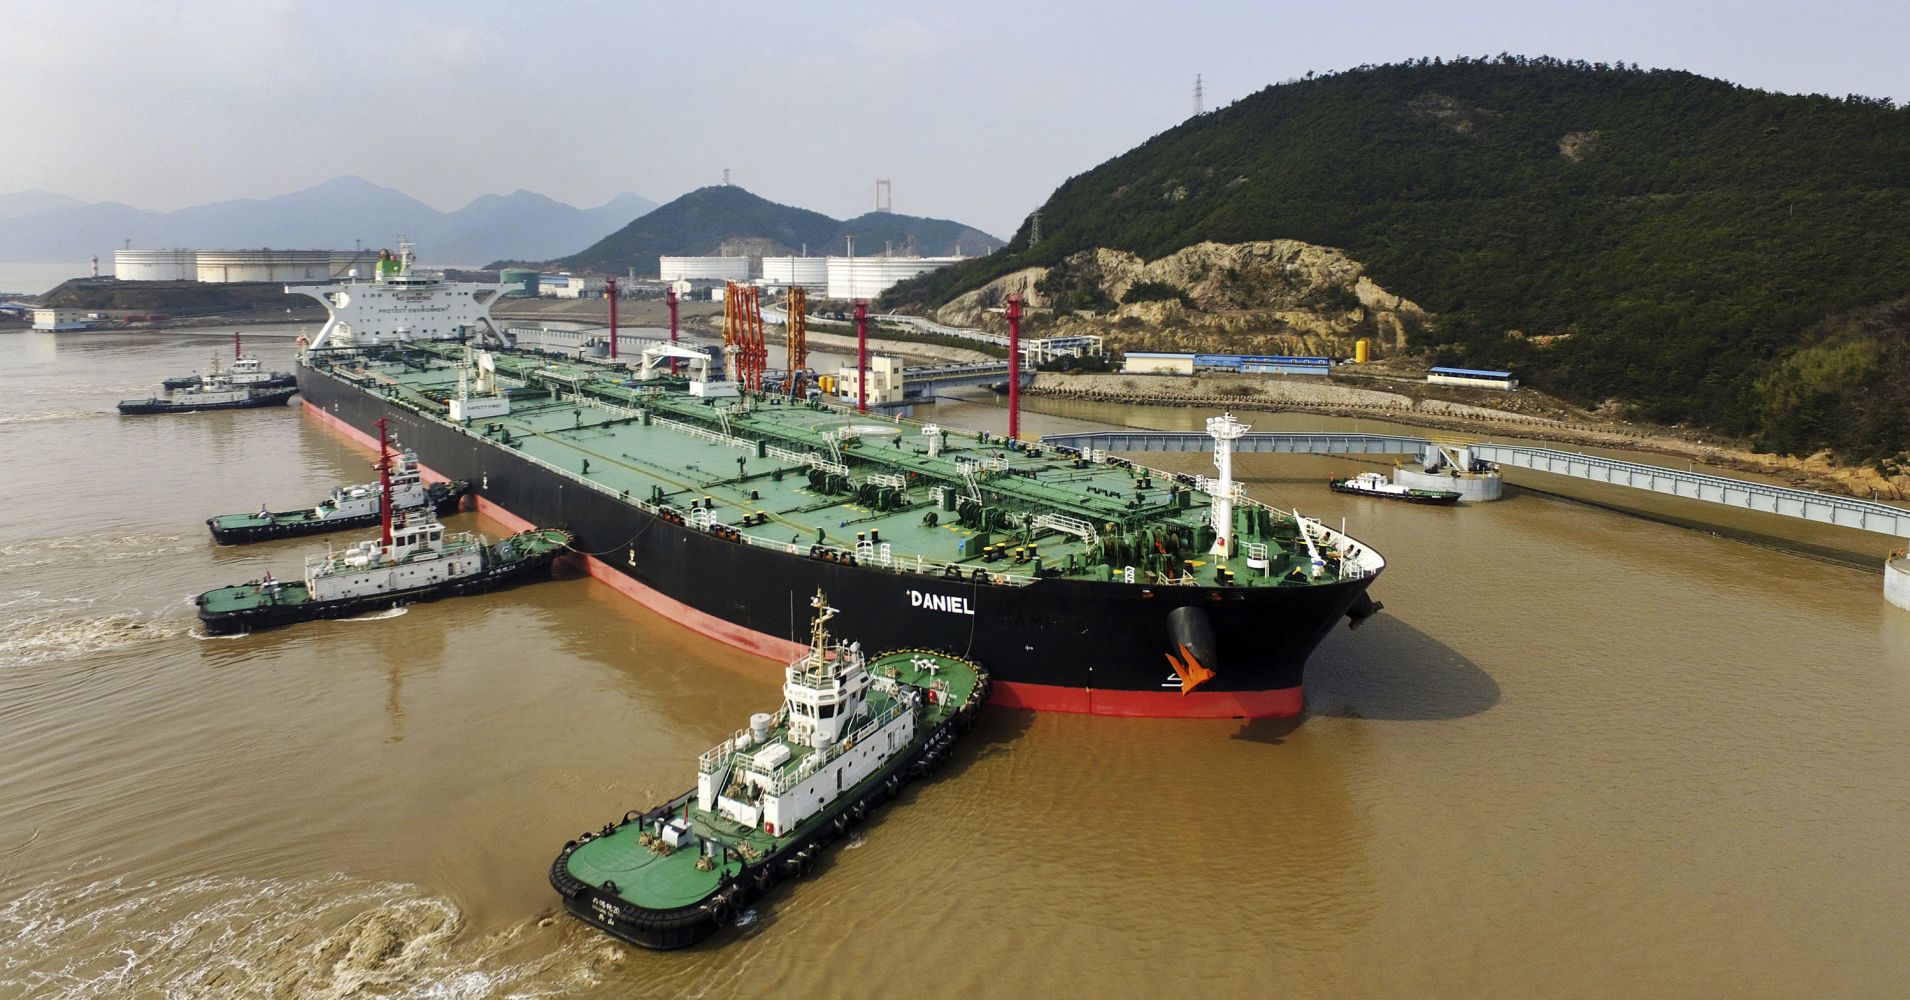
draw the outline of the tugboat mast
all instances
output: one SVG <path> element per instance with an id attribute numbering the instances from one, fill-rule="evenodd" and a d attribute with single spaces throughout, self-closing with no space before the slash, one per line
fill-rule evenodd
<path id="1" fill-rule="evenodd" d="M 392 522 L 392 500 L 390 475 L 391 457 L 387 435 L 387 420 L 381 417 L 377 422 L 380 438 L 380 456 L 377 466 L 380 476 L 380 499 L 382 542 L 384 548 L 388 553 L 393 543 Z"/>

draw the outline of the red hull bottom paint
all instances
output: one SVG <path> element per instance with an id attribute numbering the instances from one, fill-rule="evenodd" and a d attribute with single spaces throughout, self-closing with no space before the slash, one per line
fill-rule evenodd
<path id="1" fill-rule="evenodd" d="M 1256 691 L 1196 691 L 1183 695 L 1170 689 L 1157 692 L 1076 688 L 1018 682 L 995 681 L 989 704 L 1041 711 L 1131 717 L 1222 718 L 1281 718 L 1299 715 L 1304 704 L 1301 687 Z"/>
<path id="2" fill-rule="evenodd" d="M 1126 717 L 1224 718 L 1281 718 L 1299 715 L 1303 706 L 1302 688 L 1236 692 L 1198 690 L 1184 695 L 1172 690 L 1152 691 L 1100 690 L 1016 682 L 995 681 L 990 704 L 1039 711 Z M 804 654 L 806 645 L 751 630 L 692 608 L 638 582 L 595 557 L 580 554 L 589 575 L 656 613 L 709 637 L 782 664 Z M 477 495 L 476 511 L 519 532 L 539 527 Z M 305 412 L 321 418 L 326 425 L 375 450 L 376 440 L 316 406 L 305 404 Z M 431 482 L 447 479 L 421 464 L 420 469 Z"/>

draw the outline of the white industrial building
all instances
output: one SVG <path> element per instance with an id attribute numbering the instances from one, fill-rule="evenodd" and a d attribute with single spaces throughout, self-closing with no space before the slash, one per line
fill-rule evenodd
<path id="1" fill-rule="evenodd" d="M 1195 357 L 1193 353 L 1128 352 L 1124 355 L 1122 372 L 1128 374 L 1194 375 Z"/>
<path id="2" fill-rule="evenodd" d="M 751 258 L 744 256 L 714 256 L 706 257 L 662 256 L 659 260 L 660 279 L 664 282 L 680 280 L 709 280 L 745 282 L 751 278 Z"/>
<path id="3" fill-rule="evenodd" d="M 904 386 L 904 367 L 899 359 L 886 355 L 871 355 L 868 359 L 868 386 L 866 402 L 870 404 L 887 404 L 900 402 L 903 398 Z M 839 368 L 836 382 L 837 396 L 841 401 L 852 404 L 858 401 L 860 374 L 855 365 L 846 365 Z"/>
<path id="4" fill-rule="evenodd" d="M 81 310 L 45 307 L 32 309 L 32 329 L 38 331 L 60 331 L 83 330 L 88 328 L 87 313 Z"/>
<path id="5" fill-rule="evenodd" d="M 762 282 L 766 285 L 790 287 L 798 286 L 821 293 L 826 290 L 828 282 L 828 257 L 764 256 L 762 260 Z"/>
<path id="6" fill-rule="evenodd" d="M 603 297 L 605 286 L 605 279 L 600 276 L 582 276 L 565 273 L 557 276 L 545 276 L 540 279 L 540 294 L 547 291 L 552 297 L 574 299 Z"/>
<path id="7" fill-rule="evenodd" d="M 961 257 L 917 257 L 874 256 L 870 257 L 827 257 L 826 297 L 832 299 L 873 299 L 900 281 L 965 260 Z"/>

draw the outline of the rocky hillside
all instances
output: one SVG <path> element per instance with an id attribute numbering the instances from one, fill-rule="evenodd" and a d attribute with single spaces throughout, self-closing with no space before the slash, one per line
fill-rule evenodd
<path id="1" fill-rule="evenodd" d="M 1202 243 L 1150 262 L 1126 251 L 1099 249 L 1077 253 L 1051 267 L 1025 268 L 957 297 L 935 312 L 938 322 L 960 326 L 999 326 L 1000 318 L 992 313 L 1010 293 L 1019 293 L 1032 311 L 1031 330 L 1045 336 L 1087 333 L 1104 335 L 1115 350 L 1165 350 L 1345 356 L 1352 353 L 1354 341 L 1366 337 L 1379 355 L 1406 350 L 1409 330 L 1422 327 L 1431 319 L 1418 305 L 1375 284 L 1359 263 L 1334 250 L 1288 240 L 1234 244 Z"/>
<path id="2" fill-rule="evenodd" d="M 1061 185 L 1040 209 L 1039 243 L 1030 219 L 1000 253 L 897 286 L 885 305 L 931 311 L 1000 279 L 1038 268 L 1093 271 L 1087 252 L 1118 251 L 1155 263 L 1200 244 L 1295 240 L 1340 251 L 1378 285 L 1423 307 L 1437 322 L 1404 323 L 1409 348 L 1434 360 L 1515 369 L 1528 383 L 1586 406 L 1616 403 L 1660 424 L 1695 424 L 1795 452 L 1833 445 L 1846 460 L 1876 461 L 1910 450 L 1910 428 L 1813 407 L 1809 424 L 1798 423 L 1796 395 L 1775 389 L 1787 370 L 1819 373 L 1826 320 L 1910 296 L 1910 112 L 1882 99 L 1771 94 L 1675 71 L 1506 56 L 1372 67 L 1285 83 L 1184 123 Z M 1113 325 L 1144 318 L 1064 273 L 1057 305 L 1104 315 Z M 1884 351 L 1874 325 L 1856 324 L 1839 352 Z M 1865 433 L 1833 441 L 1826 428 L 1854 424 Z M 1284 290 L 1270 283 L 1265 306 L 1278 312 Z"/>

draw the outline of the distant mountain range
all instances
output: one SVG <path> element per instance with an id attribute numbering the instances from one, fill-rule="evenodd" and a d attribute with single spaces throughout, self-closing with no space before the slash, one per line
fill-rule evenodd
<path id="1" fill-rule="evenodd" d="M 617 274 L 633 269 L 638 276 L 657 276 L 660 255 L 745 255 L 840 255 L 846 251 L 846 238 L 854 237 L 858 255 L 876 255 L 886 251 L 926 256 L 982 255 L 1003 245 L 996 237 L 957 222 L 876 211 L 844 222 L 816 212 L 774 203 L 735 186 L 721 185 L 695 190 L 638 218 L 581 251 L 553 262 L 557 267 Z"/>
<path id="2" fill-rule="evenodd" d="M 199 248 L 351 249 L 361 239 L 365 247 L 393 246 L 399 233 L 411 238 L 426 264 L 470 264 L 502 257 L 541 259 L 590 243 L 656 207 L 655 201 L 625 193 L 600 206 L 584 210 L 529 191 L 482 196 L 455 212 L 441 212 L 397 190 L 349 175 L 301 191 L 269 199 L 237 199 L 161 213 L 113 202 L 91 203 L 39 189 L 0 196 L 0 260 L 23 261 L 79 260 L 98 253 L 107 268 L 111 252 L 130 238 L 133 248 Z"/>

